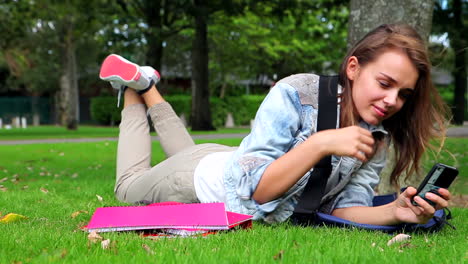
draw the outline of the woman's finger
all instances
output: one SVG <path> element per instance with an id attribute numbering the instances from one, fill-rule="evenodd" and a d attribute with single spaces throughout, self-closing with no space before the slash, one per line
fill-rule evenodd
<path id="1" fill-rule="evenodd" d="M 360 136 L 360 141 L 365 144 L 371 146 L 375 143 L 375 141 L 373 137 L 372 136 L 369 131 L 366 131 L 370 133 L 369 134 L 363 135 Z"/>
<path id="2" fill-rule="evenodd" d="M 448 190 L 443 188 L 440 188 L 437 190 L 440 196 L 444 199 L 448 201 L 451 199 L 451 194 Z"/>
<path id="3" fill-rule="evenodd" d="M 429 216 L 433 217 L 431 216 L 434 214 L 435 210 L 435 208 L 422 198 L 418 196 L 415 196 L 414 199 L 415 201 L 418 205 L 423 211 L 423 214 Z"/>
<path id="4" fill-rule="evenodd" d="M 359 151 L 354 155 L 355 157 L 356 158 L 360 160 L 360 161 L 365 162 L 367 161 L 367 157 L 365 153 L 363 151 Z"/>
<path id="5" fill-rule="evenodd" d="M 438 195 L 431 193 L 427 192 L 429 193 L 426 193 L 425 198 L 426 198 L 431 201 L 435 203 L 436 205 L 436 210 L 438 210 L 444 208 L 448 206 L 448 201 L 446 200 L 442 197 Z"/>
<path id="6" fill-rule="evenodd" d="M 416 216 L 420 216 L 423 212 L 423 208 L 417 207 L 419 206 L 414 206 L 411 201 L 410 198 L 406 197 L 405 198 L 405 202 L 407 207 L 411 209 Z"/>
<path id="7" fill-rule="evenodd" d="M 361 151 L 368 155 L 372 155 L 373 151 L 373 147 L 369 146 L 365 144 L 360 144 L 359 149 L 359 151 Z"/>

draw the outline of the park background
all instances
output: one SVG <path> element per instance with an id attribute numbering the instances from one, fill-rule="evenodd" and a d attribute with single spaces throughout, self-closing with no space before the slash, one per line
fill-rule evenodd
<path id="1" fill-rule="evenodd" d="M 287 0 L 265 1 L 222 0 L 204 1 L 175 0 L 171 1 L 109 1 L 105 0 L 81 1 L 23 1 L 4 1 L 0 8 L 0 110 L 3 125 L 20 125 L 14 117 L 25 118 L 28 124 L 58 124 L 74 130 L 81 124 L 116 125 L 121 120 L 115 97 L 116 92 L 109 84 L 98 79 L 99 66 L 107 54 L 117 53 L 141 65 L 151 65 L 161 73 L 162 79 L 158 87 L 173 105 L 177 113 L 184 116 L 193 130 L 212 130 L 225 125 L 228 112 L 234 116 L 234 125 L 248 125 L 261 101 L 272 85 L 283 77 L 296 73 L 336 74 L 347 49 L 367 32 L 382 23 L 404 22 L 413 25 L 429 43 L 434 81 L 443 97 L 453 111 L 455 124 L 461 125 L 468 117 L 466 113 L 467 17 L 467 0 L 354 1 L 332 0 L 300 1 Z"/>
<path id="2" fill-rule="evenodd" d="M 284 224 L 274 227 L 256 224 L 251 232 L 238 231 L 204 239 L 149 241 L 136 234 L 109 234 L 112 244 L 110 250 L 104 250 L 97 244 L 90 243 L 79 228 L 85 225 L 96 207 L 122 205 L 113 196 L 116 144 L 121 108 L 117 108 L 116 92 L 109 84 L 98 79 L 99 65 L 108 54 L 117 53 L 141 65 L 151 65 L 163 75 L 158 87 L 187 125 L 198 144 L 208 140 L 196 138 L 200 134 L 218 135 L 208 141 L 237 146 L 248 128 L 258 106 L 272 85 L 282 78 L 295 73 L 335 74 L 348 47 L 371 29 L 383 23 L 403 22 L 413 25 L 429 43 L 435 85 L 453 112 L 452 127 L 463 129 L 463 122 L 468 119 L 466 104 L 467 74 L 468 0 L 391 0 L 387 1 L 339 0 L 302 1 L 298 0 L 249 1 L 237 0 L 175 0 L 171 1 L 131 0 L 56 1 L 52 0 L 6 0 L 0 2 L 0 143 L 0 217 L 8 213 L 19 213 L 29 217 L 26 221 L 0 226 L 0 263 L 89 262 L 157 261 L 166 262 L 310 262 L 325 263 L 346 261 L 351 263 L 404 261 L 431 263 L 444 259 L 448 264 L 466 261 L 468 173 L 467 136 L 447 138 L 444 149 L 426 154 L 422 172 L 428 171 L 435 161 L 458 166 L 460 174 L 454 187 L 453 222 L 457 230 L 447 228 L 435 235 L 414 235 L 411 243 L 391 248 L 385 247 L 389 235 L 372 232 L 328 228 L 304 229 Z M 156 139 L 153 143 L 153 164 L 165 159 Z M 72 138 L 83 138 L 85 142 L 63 143 Z M 50 140 L 32 144 L 33 139 Z"/>

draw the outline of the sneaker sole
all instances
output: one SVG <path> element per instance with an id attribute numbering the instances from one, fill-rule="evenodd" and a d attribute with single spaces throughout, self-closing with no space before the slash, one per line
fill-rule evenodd
<path id="1" fill-rule="evenodd" d="M 102 64 L 100 71 L 100 78 L 104 80 L 109 81 L 119 80 L 125 83 L 138 81 L 141 76 L 138 65 L 132 63 L 117 55 L 112 54 L 107 57 Z"/>

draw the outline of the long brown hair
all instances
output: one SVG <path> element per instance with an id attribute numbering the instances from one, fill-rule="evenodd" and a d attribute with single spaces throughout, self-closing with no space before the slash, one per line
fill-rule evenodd
<path id="1" fill-rule="evenodd" d="M 432 83 L 431 76 L 431 66 L 426 45 L 422 38 L 411 26 L 403 24 L 384 24 L 370 32 L 349 50 L 341 65 L 340 72 L 340 83 L 343 87 L 340 124 L 344 127 L 357 124 L 360 118 L 352 100 L 352 82 L 347 78 L 346 71 L 348 59 L 352 56 L 356 56 L 361 67 L 375 60 L 380 54 L 389 49 L 400 49 L 406 54 L 418 71 L 419 75 L 412 97 L 407 100 L 399 112 L 381 123 L 389 133 L 395 149 L 395 165 L 390 176 L 391 183 L 397 188 L 401 173 L 406 172 L 408 178 L 413 172 L 419 172 L 420 159 L 427 148 L 431 147 L 429 142 L 431 138 L 444 138 L 447 124 L 448 109 Z"/>

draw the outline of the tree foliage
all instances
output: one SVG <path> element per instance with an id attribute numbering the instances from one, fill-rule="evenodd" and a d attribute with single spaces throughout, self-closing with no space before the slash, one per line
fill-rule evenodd
<path id="1" fill-rule="evenodd" d="M 0 62 L 10 66 L 9 86 L 26 94 L 53 94 L 60 89 L 60 79 L 67 71 L 64 49 L 70 43 L 70 51 L 74 51 L 76 75 L 80 95 L 109 94 L 112 88 L 96 79 L 102 59 L 109 53 L 117 53 L 140 64 L 158 65 L 171 76 L 195 79 L 194 68 L 201 68 L 193 63 L 194 46 L 193 42 L 196 36 L 195 17 L 201 13 L 206 21 L 206 45 L 200 54 L 208 54 L 206 65 L 210 72 L 203 82 L 204 98 L 208 95 L 220 96 L 219 88 L 223 86 L 227 93 L 240 93 L 232 87 L 238 87 L 249 81 L 261 78 L 272 82 L 293 73 L 302 72 L 331 73 L 335 72 L 345 51 L 344 42 L 346 37 L 347 1 L 332 0 L 308 1 L 291 0 L 259 1 L 233 0 L 209 0 L 203 11 L 197 10 L 197 1 L 183 0 L 164 1 L 136 0 L 98 0 L 87 2 L 72 0 L 63 1 L 49 0 L 25 1 L 3 1 L 0 6 L 2 29 L 8 37 L 0 39 L 1 54 Z M 210 108 L 207 102 L 198 104 L 201 108 Z"/>
<path id="2" fill-rule="evenodd" d="M 448 66 L 452 72 L 455 80 L 454 98 L 452 103 L 453 107 L 453 122 L 456 124 L 461 125 L 466 118 L 465 114 L 467 105 L 466 90 L 467 92 L 467 73 L 468 51 L 467 53 L 468 42 L 467 38 L 468 34 L 468 1 L 464 0 L 442 0 L 436 1 L 434 13 L 434 25 L 433 32 L 440 35 L 446 33 L 450 42 L 450 47 L 452 52 L 444 52 L 448 49 L 444 49 L 437 54 L 442 54 L 441 58 L 436 58 L 442 63 L 449 58 L 453 64 Z"/>
<path id="3" fill-rule="evenodd" d="M 216 75 L 215 82 L 222 85 L 226 82 L 234 86 L 239 79 L 255 79 L 260 75 L 264 75 L 274 81 L 294 73 L 307 72 L 314 72 L 319 74 L 336 72 L 341 59 L 345 53 L 346 25 L 348 14 L 346 5 L 340 4 L 329 6 L 319 2 L 312 6 L 299 6 L 295 8 L 281 8 L 283 1 L 271 2 L 261 2 L 253 8 L 247 8 L 242 15 L 230 17 L 218 12 L 214 18 L 214 22 L 210 29 L 212 49 L 212 59 L 210 67 Z"/>

